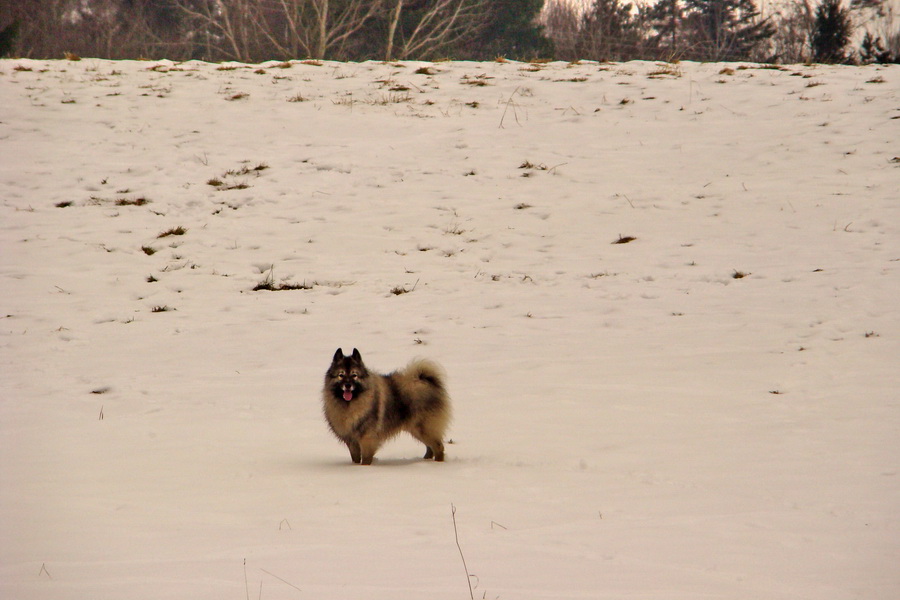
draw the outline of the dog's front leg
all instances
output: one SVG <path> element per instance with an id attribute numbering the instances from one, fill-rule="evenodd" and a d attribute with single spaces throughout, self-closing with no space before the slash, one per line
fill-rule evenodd
<path id="1" fill-rule="evenodd" d="M 361 461 L 361 451 L 359 442 L 355 440 L 347 440 L 346 443 L 350 452 L 351 458 L 354 463 L 359 464 Z"/>
<path id="2" fill-rule="evenodd" d="M 360 440 L 359 444 L 361 453 L 361 457 L 360 464 L 365 465 L 371 465 L 373 461 L 374 455 L 378 447 L 376 442 L 372 437 L 367 438 L 365 437 Z"/>

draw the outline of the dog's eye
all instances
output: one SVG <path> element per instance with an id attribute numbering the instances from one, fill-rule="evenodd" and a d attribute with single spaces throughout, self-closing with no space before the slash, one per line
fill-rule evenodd
<path id="1" fill-rule="evenodd" d="M 359 377 L 357 373 L 352 373 L 351 376 L 352 379 L 358 379 L 358 377 Z"/>
<path id="2" fill-rule="evenodd" d="M 343 371 L 339 371 L 336 375 L 337 377 L 342 378 L 346 376 L 346 373 Z"/>

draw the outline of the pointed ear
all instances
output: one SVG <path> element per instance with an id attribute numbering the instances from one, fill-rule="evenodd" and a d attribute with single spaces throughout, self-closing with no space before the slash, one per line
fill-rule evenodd
<path id="1" fill-rule="evenodd" d="M 333 357 L 333 362 L 336 362 L 344 358 L 344 356 L 341 348 L 338 348 Z"/>
<path id="2" fill-rule="evenodd" d="M 361 355 L 358 350 L 354 347 L 351 357 L 356 361 L 361 363 L 362 361 Z"/>

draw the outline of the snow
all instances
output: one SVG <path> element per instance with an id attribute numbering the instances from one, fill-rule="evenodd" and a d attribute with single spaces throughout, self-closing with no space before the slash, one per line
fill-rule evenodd
<path id="1" fill-rule="evenodd" d="M 895 66 L 801 66 L 773 69 L 750 64 L 272 63 L 258 65 L 152 62 L 2 60 L 0 64 L 0 248 L 2 399 L 0 403 L 0 597 L 20 599 L 181 598 L 455 599 L 469 597 L 461 549 L 477 598 L 888 600 L 900 592 L 900 453 L 898 267 L 900 263 L 900 70 Z M 446 367 L 455 415 L 446 463 L 421 461 L 422 447 L 406 436 L 383 446 L 372 467 L 354 466 L 321 417 L 321 381 L 335 348 L 359 348 L 370 367 L 385 373 L 422 354 Z M 265 279 L 311 289 L 253 291 Z M 179 226 L 185 234 L 156 237 Z"/>

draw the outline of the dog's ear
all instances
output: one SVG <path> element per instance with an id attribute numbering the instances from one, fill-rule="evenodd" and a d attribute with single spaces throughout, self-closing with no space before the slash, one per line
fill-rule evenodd
<path id="1" fill-rule="evenodd" d="M 351 357 L 356 361 L 362 364 L 362 360 L 361 355 L 358 350 L 354 347 Z"/>
<path id="2" fill-rule="evenodd" d="M 344 357 L 342 350 L 342 348 L 338 348 L 335 353 L 333 357 L 333 363 L 337 362 L 343 359 Z"/>

